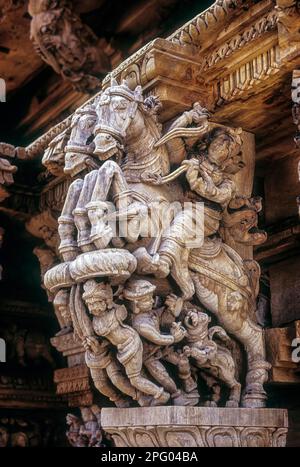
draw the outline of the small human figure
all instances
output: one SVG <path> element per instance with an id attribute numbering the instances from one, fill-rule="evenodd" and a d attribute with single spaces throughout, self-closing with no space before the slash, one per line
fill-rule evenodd
<path id="1" fill-rule="evenodd" d="M 91 374 L 95 386 L 99 392 L 109 398 L 119 408 L 130 407 L 130 398 L 137 401 L 140 406 L 150 405 L 151 399 L 132 385 L 124 372 L 124 368 L 117 360 L 113 351 L 113 347 L 107 339 L 103 338 L 101 339 L 90 336 L 83 341 L 83 345 L 86 351 L 85 356 L 85 360 Z"/>
<path id="2" fill-rule="evenodd" d="M 123 291 L 123 296 L 129 303 L 130 310 L 132 311 L 131 320 L 133 328 L 137 330 L 143 341 L 143 364 L 154 379 L 160 383 L 171 395 L 174 405 L 194 405 L 194 398 L 187 397 L 177 386 L 160 360 L 168 361 L 179 366 L 184 363 L 174 349 L 173 345 L 182 341 L 185 336 L 186 332 L 183 326 L 175 321 L 181 311 L 183 303 L 181 299 L 173 295 L 168 296 L 166 302 L 166 306 L 157 309 L 153 309 L 154 299 L 153 295 L 156 289 L 154 285 L 145 280 L 132 279 L 128 282 Z M 165 332 L 160 329 L 163 328 Z"/>
<path id="3" fill-rule="evenodd" d="M 142 375 L 143 355 L 143 346 L 139 335 L 135 329 L 124 323 L 127 316 L 127 311 L 125 306 L 113 303 L 113 292 L 110 284 L 98 283 L 93 279 L 87 281 L 84 285 L 84 292 L 82 297 L 93 317 L 92 325 L 95 333 L 99 336 L 104 337 L 117 348 L 117 360 L 122 364 L 131 383 L 135 388 L 144 393 L 153 397 L 150 405 L 162 405 L 166 403 L 170 397 L 169 393 L 165 392 L 163 387 L 160 387 L 153 383 Z"/>
<path id="4" fill-rule="evenodd" d="M 68 290 L 63 290 L 59 290 L 55 296 L 53 303 L 55 313 L 61 329 L 55 336 L 60 336 L 68 334 L 73 332 L 73 326 L 71 314 L 69 308 L 69 300 L 70 294 Z"/>

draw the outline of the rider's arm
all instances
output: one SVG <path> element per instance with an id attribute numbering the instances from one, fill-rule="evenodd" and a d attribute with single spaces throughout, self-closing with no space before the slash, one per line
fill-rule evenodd
<path id="1" fill-rule="evenodd" d="M 199 177 L 197 171 L 191 171 L 187 176 L 188 181 L 190 185 L 191 189 L 201 196 L 212 201 L 219 203 L 223 205 L 227 204 L 232 198 L 234 194 L 235 190 L 235 184 L 229 179 L 224 180 L 219 186 L 213 184 L 209 184 L 204 180 L 202 176 Z"/>
<path id="2" fill-rule="evenodd" d="M 196 137 L 192 138 L 188 138 L 188 140 L 184 140 L 183 138 L 175 138 L 166 143 L 168 149 L 170 164 L 179 164 L 185 159 L 187 155 L 187 151 L 186 144 L 190 147 L 194 144 L 202 137 L 200 133 Z M 176 128 L 185 128 L 192 124 L 194 120 L 193 116 L 196 110 L 191 110 L 185 112 L 179 117 L 175 120 L 171 126 L 168 131 L 170 131 Z M 203 130 L 203 135 L 208 132 L 206 126 Z"/>

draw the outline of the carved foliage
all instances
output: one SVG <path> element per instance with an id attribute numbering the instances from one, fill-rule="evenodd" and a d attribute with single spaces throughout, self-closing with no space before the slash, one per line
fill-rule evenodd
<path id="1" fill-rule="evenodd" d="M 105 428 L 105 432 L 111 435 L 117 447 L 212 447 L 284 447 L 286 443 L 287 429 L 283 428 L 253 427 L 236 427 L 208 426 L 204 427 L 190 426 L 183 426 L 143 427 L 136 426 L 131 428 L 129 427 Z"/>

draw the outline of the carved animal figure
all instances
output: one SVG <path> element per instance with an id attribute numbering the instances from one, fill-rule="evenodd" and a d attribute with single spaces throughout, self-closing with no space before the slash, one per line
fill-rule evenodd
<path id="1" fill-rule="evenodd" d="M 207 314 L 201 312 L 195 309 L 190 309 L 187 314 L 184 320 L 184 324 L 187 330 L 187 334 L 185 339 L 188 345 L 184 346 L 184 354 L 192 359 L 194 364 L 206 374 L 214 379 L 223 383 L 230 388 L 230 394 L 225 407 L 239 407 L 241 390 L 241 386 L 235 378 L 235 364 L 231 354 L 224 344 L 229 338 L 223 329 L 216 326 L 208 329 L 208 323 L 211 321 Z M 218 335 L 223 341 L 223 345 L 214 342 L 214 335 Z M 215 397 L 212 402 L 217 402 Z"/>

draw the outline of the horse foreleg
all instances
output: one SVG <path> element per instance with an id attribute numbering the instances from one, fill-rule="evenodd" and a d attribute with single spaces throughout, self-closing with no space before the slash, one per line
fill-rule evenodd
<path id="1" fill-rule="evenodd" d="M 73 212 L 78 202 L 83 185 L 83 180 L 78 179 L 71 184 L 69 188 L 61 215 L 58 220 L 58 230 L 60 241 L 59 251 L 62 256 L 64 261 L 70 261 L 76 258 L 78 252 L 78 248 L 76 234 L 76 228 L 74 219 Z"/>
<path id="2" fill-rule="evenodd" d="M 91 199 L 94 187 L 97 180 L 98 171 L 94 170 L 86 175 L 84 179 L 83 184 L 79 198 L 76 207 L 73 212 L 75 224 L 77 228 L 78 234 L 77 240 L 78 244 L 82 251 L 92 251 L 94 248 L 92 243 L 90 239 L 90 228 L 91 228 L 87 210 L 87 205 Z"/>
<path id="3" fill-rule="evenodd" d="M 93 188 L 93 192 L 90 201 L 95 203 L 100 201 L 104 202 L 108 200 L 110 193 L 112 197 L 118 211 L 121 203 L 122 208 L 127 208 L 132 201 L 130 195 L 130 191 L 127 182 L 121 169 L 119 165 L 113 161 L 106 161 L 100 168 L 97 173 L 97 179 L 95 184 Z"/>
<path id="4" fill-rule="evenodd" d="M 116 232 L 115 225 L 116 219 L 112 218 L 113 223 L 108 221 L 108 215 L 113 213 L 116 209 L 127 208 L 131 201 L 128 185 L 120 167 L 114 161 L 106 161 L 97 173 L 97 177 L 89 203 L 86 206 L 88 216 L 91 226 L 90 240 L 95 244 L 98 249 L 102 249 L 106 247 L 114 236 L 116 238 Z M 113 202 L 109 201 L 109 198 L 112 198 Z"/>

